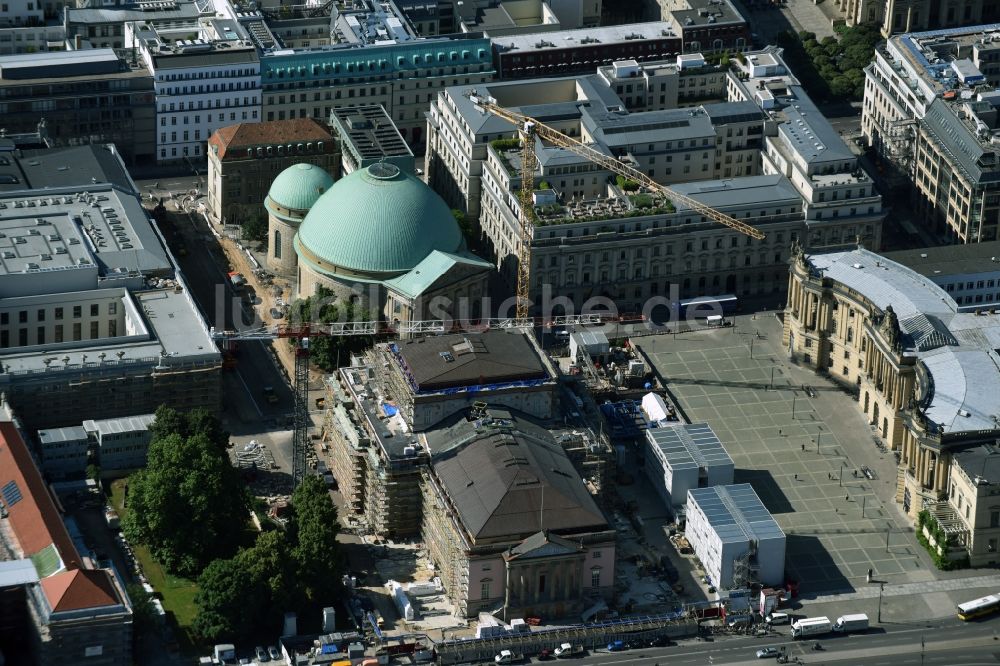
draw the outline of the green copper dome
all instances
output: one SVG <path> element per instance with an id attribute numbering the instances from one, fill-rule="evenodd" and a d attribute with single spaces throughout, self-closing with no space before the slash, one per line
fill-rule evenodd
<path id="1" fill-rule="evenodd" d="M 309 210 L 319 198 L 333 186 L 334 180 L 325 170 L 312 164 L 300 163 L 287 168 L 276 177 L 269 190 L 268 197 L 276 204 L 284 208 L 295 210 Z"/>
<path id="2" fill-rule="evenodd" d="M 435 250 L 454 253 L 463 246 L 462 234 L 447 204 L 422 181 L 389 163 L 377 163 L 341 179 L 315 203 L 303 221 L 295 238 L 295 249 L 300 259 L 322 273 L 335 274 L 340 269 L 360 273 L 396 273 L 409 271 Z"/>

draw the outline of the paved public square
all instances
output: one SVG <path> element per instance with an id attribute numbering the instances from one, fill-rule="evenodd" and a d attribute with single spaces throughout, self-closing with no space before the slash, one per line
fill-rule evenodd
<path id="1" fill-rule="evenodd" d="M 887 582 L 886 595 L 918 594 L 953 593 L 953 598 L 931 610 L 922 602 L 899 609 L 906 614 L 932 613 L 936 616 L 953 612 L 952 602 L 967 600 L 969 589 L 985 571 L 937 572 L 892 499 L 897 483 L 895 458 L 875 447 L 871 431 L 852 396 L 823 377 L 790 363 L 781 349 L 781 324 L 773 313 L 736 317 L 736 326 L 633 339 L 635 344 L 649 357 L 671 397 L 690 421 L 710 423 L 736 464 L 735 483 L 750 483 L 787 535 L 786 573 L 799 583 L 803 601 L 834 601 L 829 594 L 848 595 L 840 599 L 869 600 L 878 596 L 877 587 L 866 583 L 868 568 L 874 569 L 875 579 Z M 873 481 L 853 474 L 866 465 L 877 476 Z M 941 587 L 930 582 L 950 578 L 957 582 Z M 917 585 L 892 592 L 891 585 Z M 956 581 L 972 577 L 967 586 Z"/>

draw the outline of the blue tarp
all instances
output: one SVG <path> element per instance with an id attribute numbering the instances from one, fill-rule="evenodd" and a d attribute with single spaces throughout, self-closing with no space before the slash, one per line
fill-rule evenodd
<path id="1" fill-rule="evenodd" d="M 387 403 L 383 403 L 382 408 L 386 416 L 390 417 L 396 415 L 398 411 L 398 408 L 392 405 Z"/>
<path id="2" fill-rule="evenodd" d="M 321 647 L 321 654 L 335 654 L 339 652 L 337 645 L 333 644 L 323 644 Z"/>

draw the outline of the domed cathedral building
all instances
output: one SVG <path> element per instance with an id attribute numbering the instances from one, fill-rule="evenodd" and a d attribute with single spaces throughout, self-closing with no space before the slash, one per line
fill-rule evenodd
<path id="1" fill-rule="evenodd" d="M 445 313 L 456 316 L 464 314 L 457 306 L 461 299 L 469 299 L 469 316 L 478 317 L 492 265 L 470 253 L 457 223 L 446 203 L 420 179 L 391 163 L 379 162 L 357 170 L 337 182 L 311 202 L 312 194 L 324 181 L 310 179 L 307 186 L 290 186 L 287 194 L 277 178 L 269 199 L 278 211 L 276 198 L 286 197 L 284 204 L 308 207 L 293 241 L 299 298 L 308 298 L 322 287 L 331 290 L 338 300 L 349 301 L 390 322 L 440 318 Z M 302 213 L 305 208 L 283 208 L 286 220 Z M 450 299 L 433 312 L 429 309 L 437 297 Z"/>
<path id="2" fill-rule="evenodd" d="M 291 166 L 280 173 L 272 183 L 264 203 L 268 216 L 268 240 L 267 267 L 274 273 L 288 277 L 295 276 L 297 265 L 296 255 L 293 246 L 293 239 L 306 215 L 319 198 L 333 186 L 335 180 L 321 167 L 306 163 L 299 163 Z"/>
<path id="3" fill-rule="evenodd" d="M 944 263 L 918 259 L 922 273 L 859 247 L 850 251 L 806 255 L 795 247 L 791 263 L 787 305 L 784 312 L 783 344 L 791 359 L 853 389 L 873 435 L 897 456 L 896 499 L 906 515 L 924 525 L 931 541 L 936 533 L 948 535 L 940 554 L 953 560 L 968 557 L 973 566 L 1000 563 L 1000 446 L 1000 353 L 1000 313 L 958 304 L 951 294 L 973 286 L 970 261 L 963 262 L 952 275 L 943 274 Z"/>

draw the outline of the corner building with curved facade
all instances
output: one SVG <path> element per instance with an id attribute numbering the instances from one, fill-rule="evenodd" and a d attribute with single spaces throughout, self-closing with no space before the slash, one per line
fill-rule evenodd
<path id="1" fill-rule="evenodd" d="M 393 322 L 460 316 L 478 317 L 492 265 L 469 252 L 459 226 L 446 203 L 421 180 L 390 163 L 377 163 L 345 176 L 312 203 L 292 242 L 297 262 L 298 298 L 307 298 L 323 288 L 332 291 L 337 301 L 349 302 Z M 467 311 L 458 305 L 467 302 Z"/>
<path id="2" fill-rule="evenodd" d="M 955 559 L 968 555 L 972 565 L 996 564 L 1000 525 L 1000 477 L 987 462 L 1000 462 L 1000 451 L 994 444 L 1000 437 L 1000 331 L 1000 315 L 989 312 L 961 312 L 951 295 L 925 276 L 860 247 L 852 251 L 804 255 L 799 248 L 792 258 L 782 341 L 791 359 L 856 389 L 859 406 L 873 430 L 898 457 L 896 500 L 911 520 L 923 511 L 949 535 L 949 541 L 940 554 Z"/>

